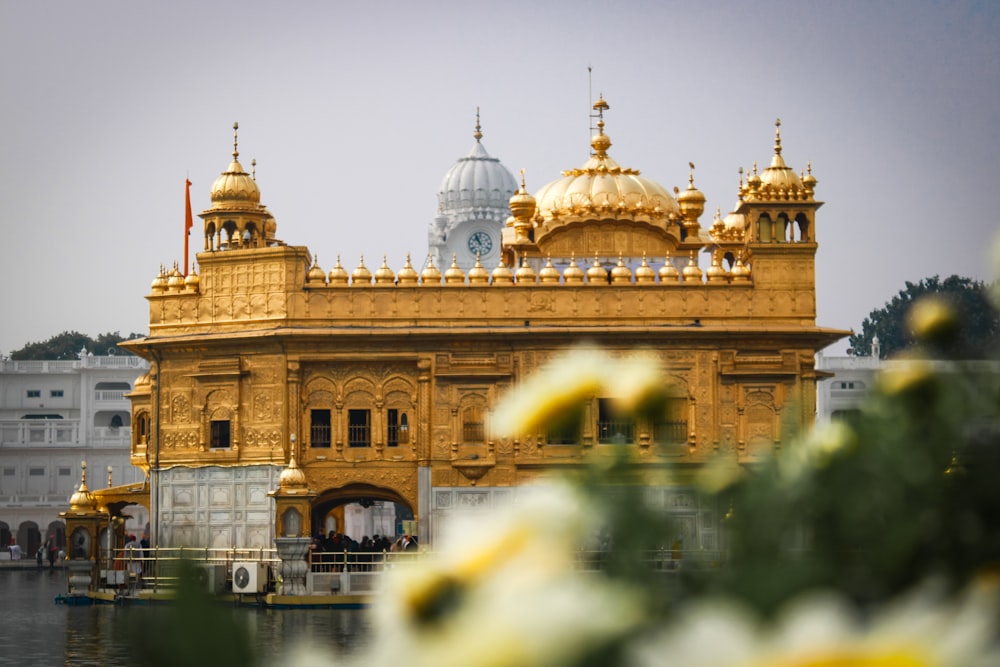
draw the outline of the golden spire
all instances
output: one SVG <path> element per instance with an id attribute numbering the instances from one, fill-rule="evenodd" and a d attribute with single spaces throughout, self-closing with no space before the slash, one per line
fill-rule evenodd
<path id="1" fill-rule="evenodd" d="M 777 155 L 780 155 L 782 150 L 781 145 L 780 129 L 781 123 L 780 118 L 777 118 L 775 122 L 775 141 L 774 150 Z"/>
<path id="2" fill-rule="evenodd" d="M 480 109 L 477 105 L 476 114 L 476 124 L 475 128 L 474 137 L 478 143 L 479 143 L 483 135 L 482 136 L 480 121 Z"/>
<path id="3" fill-rule="evenodd" d="M 234 146 L 232 156 L 235 162 L 238 158 L 238 122 L 234 122 L 233 126 L 234 134 Z"/>
<path id="4" fill-rule="evenodd" d="M 598 101 L 594 103 L 593 108 L 597 112 L 598 120 L 597 126 L 598 134 L 593 137 L 591 143 L 593 149 L 598 157 L 606 157 L 608 148 L 612 145 L 609 137 L 604 134 L 604 124 L 603 115 L 604 111 L 610 108 L 608 103 L 604 100 L 602 95 L 600 95 Z"/>

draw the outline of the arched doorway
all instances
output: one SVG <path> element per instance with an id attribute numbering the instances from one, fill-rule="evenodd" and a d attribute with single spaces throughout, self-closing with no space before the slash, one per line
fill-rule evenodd
<path id="1" fill-rule="evenodd" d="M 395 491 L 367 484 L 357 483 L 334 489 L 327 489 L 316 497 L 311 506 L 311 522 L 313 535 L 327 536 L 331 531 L 342 534 L 359 543 L 365 538 L 386 537 L 391 541 L 399 535 L 416 533 L 413 508 Z"/>

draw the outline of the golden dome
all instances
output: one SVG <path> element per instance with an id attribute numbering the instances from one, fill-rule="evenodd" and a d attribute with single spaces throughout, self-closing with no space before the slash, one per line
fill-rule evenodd
<path id="1" fill-rule="evenodd" d="M 579 267 L 575 261 L 575 256 L 571 256 L 570 265 L 563 271 L 563 279 L 565 284 L 582 284 L 584 281 L 584 271 Z"/>
<path id="2" fill-rule="evenodd" d="M 374 275 L 376 285 L 381 285 L 383 286 L 395 284 L 396 277 L 393 271 L 388 266 L 386 256 L 384 255 L 382 264 L 376 271 Z"/>
<path id="3" fill-rule="evenodd" d="M 453 263 L 446 271 L 444 276 L 446 285 L 463 285 L 465 282 L 465 275 L 461 268 L 457 265 L 457 254 L 453 254 Z"/>
<path id="4" fill-rule="evenodd" d="M 348 274 L 342 265 L 340 255 L 338 255 L 336 264 L 329 273 L 328 280 L 330 285 L 347 285 L 349 281 L 349 276 Z"/>
<path id="5" fill-rule="evenodd" d="M 729 277 L 725 269 L 722 267 L 718 258 L 713 257 L 711 265 L 707 271 L 707 281 L 710 283 L 727 282 Z"/>
<path id="6" fill-rule="evenodd" d="M 290 453 L 289 465 L 280 473 L 279 480 L 279 487 L 283 488 L 298 487 L 305 487 L 307 483 L 306 477 L 303 471 L 297 466 L 294 453 Z"/>
<path id="7" fill-rule="evenodd" d="M 592 138 L 591 145 L 594 153 L 582 167 L 564 171 L 563 176 L 540 189 L 536 194 L 537 214 L 548 226 L 578 220 L 607 219 L 623 219 L 650 222 L 665 222 L 680 215 L 680 208 L 668 191 L 656 182 L 641 176 L 638 170 L 620 167 L 606 152 L 611 145 L 610 138 L 604 134 L 603 111 L 609 107 L 602 97 L 593 107 L 599 111 L 598 134 Z"/>
<path id="8" fill-rule="evenodd" d="M 139 376 L 135 381 L 133 385 L 133 389 L 145 386 L 150 386 L 151 380 L 150 375 L 148 372 Z"/>
<path id="9" fill-rule="evenodd" d="M 514 281 L 514 276 L 512 271 L 503 262 L 501 257 L 499 264 L 491 273 L 492 281 L 492 285 L 512 285 Z"/>
<path id="10" fill-rule="evenodd" d="M 525 182 L 525 170 L 521 168 L 521 183 L 520 187 L 511 197 L 509 201 L 509 205 L 512 214 L 512 218 L 520 220 L 530 220 L 534 217 L 536 210 L 536 199 L 526 191 Z"/>
<path id="11" fill-rule="evenodd" d="M 368 285 L 371 283 L 372 275 L 368 268 L 364 265 L 363 254 L 360 258 L 358 267 L 351 273 L 351 285 Z"/>
<path id="12" fill-rule="evenodd" d="M 154 291 L 163 291 L 167 289 L 167 278 L 164 267 L 161 263 L 158 275 L 154 279 L 151 284 L 151 289 Z"/>
<path id="13" fill-rule="evenodd" d="M 625 264 L 621 255 L 619 257 L 618 264 L 611 270 L 611 280 L 613 284 L 631 283 L 632 273 L 630 269 Z"/>
<path id="14" fill-rule="evenodd" d="M 96 501 L 90 493 L 86 483 L 86 460 L 81 463 L 81 483 L 77 491 L 73 493 L 70 499 L 70 509 L 78 511 L 83 510 L 92 510 L 96 508 Z"/>
<path id="15" fill-rule="evenodd" d="M 677 283 L 679 279 L 679 272 L 673 264 L 669 252 L 667 252 L 665 260 L 665 264 L 659 269 L 658 274 L 661 284 Z"/>
<path id="16" fill-rule="evenodd" d="M 700 282 L 703 274 L 697 263 L 696 253 L 692 250 L 690 256 L 688 265 L 684 267 L 682 273 L 685 283 L 690 282 Z"/>
<path id="17" fill-rule="evenodd" d="M 417 284 L 418 280 L 418 275 L 412 265 L 410 254 L 407 252 L 405 265 L 399 272 L 397 276 L 400 285 L 410 285 Z"/>
<path id="18" fill-rule="evenodd" d="M 774 154 L 770 165 L 760 175 L 760 183 L 759 188 L 761 195 L 766 197 L 797 198 L 805 194 L 803 183 L 798 174 L 791 168 L 786 165 L 781 155 L 780 118 L 776 122 Z"/>
<path id="19" fill-rule="evenodd" d="M 522 258 L 521 266 L 517 270 L 515 275 L 517 283 L 520 284 L 528 285 L 536 283 L 537 277 L 535 270 L 526 260 L 526 258 Z"/>
<path id="20" fill-rule="evenodd" d="M 656 273 L 648 263 L 645 254 L 643 256 L 641 265 L 635 270 L 635 282 L 638 284 L 651 284 L 655 283 Z"/>
<path id="21" fill-rule="evenodd" d="M 185 286 L 187 291 L 192 292 L 198 292 L 200 283 L 200 278 L 198 275 L 194 266 L 193 265 L 191 271 L 185 278 Z"/>
<path id="22" fill-rule="evenodd" d="M 592 285 L 602 285 L 607 283 L 608 275 L 607 271 L 602 266 L 598 257 L 595 255 L 593 264 L 587 269 L 586 274 L 588 283 Z"/>
<path id="23" fill-rule="evenodd" d="M 481 263 L 479 253 L 477 253 L 476 262 L 474 266 L 469 270 L 468 274 L 469 284 L 489 284 L 489 273 Z"/>
<path id="24" fill-rule="evenodd" d="M 557 268 L 552 263 L 551 256 L 549 256 L 545 265 L 539 273 L 539 281 L 546 284 L 559 283 L 560 281 L 560 274 Z"/>
<path id="25" fill-rule="evenodd" d="M 171 271 L 167 280 L 167 288 L 174 291 L 182 291 L 184 288 L 184 277 L 175 262 L 174 268 Z"/>
<path id="26" fill-rule="evenodd" d="M 428 256 L 428 264 L 421 273 L 421 284 L 425 286 L 438 286 L 441 282 L 441 273 L 434 264 L 433 260 L 433 256 Z"/>
<path id="27" fill-rule="evenodd" d="M 245 172 L 238 159 L 238 123 L 234 123 L 234 145 L 231 165 L 214 182 L 211 188 L 210 197 L 213 204 L 212 208 L 230 208 L 234 206 L 251 208 L 256 209 L 260 202 L 260 191 L 253 177 Z"/>
<path id="28" fill-rule="evenodd" d="M 700 190 L 696 189 L 693 183 L 693 177 L 694 163 L 689 163 L 690 168 L 689 179 L 689 185 L 684 191 L 678 194 L 677 199 L 681 214 L 686 219 L 697 219 L 703 212 L 706 199 L 704 194 Z"/>
<path id="29" fill-rule="evenodd" d="M 306 284 L 318 284 L 322 285 L 326 283 L 326 275 L 322 269 L 318 265 L 318 256 L 314 254 L 314 260 L 312 265 L 307 273 Z"/>

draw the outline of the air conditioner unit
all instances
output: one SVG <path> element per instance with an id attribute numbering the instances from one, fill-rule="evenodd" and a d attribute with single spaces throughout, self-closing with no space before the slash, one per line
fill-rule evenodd
<path id="1" fill-rule="evenodd" d="M 266 563 L 256 561 L 244 562 L 237 561 L 232 564 L 232 589 L 234 593 L 259 593 L 265 591 L 268 583 L 268 567 Z"/>
<path id="2" fill-rule="evenodd" d="M 200 563 L 195 570 L 195 575 L 203 589 L 214 595 L 221 594 L 225 588 L 226 580 L 226 572 L 225 565 L 220 563 Z"/>

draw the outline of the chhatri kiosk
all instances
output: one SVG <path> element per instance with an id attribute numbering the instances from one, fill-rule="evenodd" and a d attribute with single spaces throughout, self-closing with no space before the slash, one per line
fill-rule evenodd
<path id="1" fill-rule="evenodd" d="M 817 247 L 816 177 L 785 165 L 778 126 L 769 167 L 742 175 L 733 212 L 702 221 L 706 198 L 693 184 L 672 191 L 612 159 L 603 116 L 609 105 L 601 98 L 594 106 L 599 122 L 583 162 L 530 195 L 522 175 L 504 223 L 453 227 L 481 246 L 486 232 L 496 233 L 496 263 L 445 266 L 431 260 L 398 267 L 321 267 L 309 247 L 279 241 L 275 218 L 261 202 L 259 183 L 241 165 L 235 137 L 231 163 L 212 185 L 210 206 L 202 212 L 203 248 L 197 255 L 197 272 L 160 271 L 149 292 L 149 335 L 123 345 L 150 362 L 150 372 L 131 392 L 133 426 L 132 463 L 147 470 L 152 545 L 302 549 L 312 534 L 343 528 L 354 512 L 394 507 L 396 525 L 414 526 L 422 544 L 432 545 L 444 519 L 461 512 L 484 512 L 513 498 L 519 486 L 555 470 L 580 466 L 601 453 L 628 447 L 636 466 L 693 470 L 719 453 L 745 464 L 783 444 L 788 426 L 799 429 L 813 423 L 816 398 L 815 353 L 848 332 L 817 326 L 814 263 Z M 661 414 L 638 420 L 615 414 L 609 396 L 593 395 L 575 429 L 500 437 L 492 418 L 499 399 L 561 352 L 584 340 L 615 356 L 648 349 L 669 369 L 663 380 L 669 399 Z M 721 545 L 719 508 L 698 506 L 682 475 L 676 484 L 650 490 L 649 495 L 682 526 L 685 548 L 714 549 Z M 475 173 L 461 185 L 471 194 L 444 193 L 446 198 L 476 197 Z M 508 182 L 495 172 L 480 177 L 493 184 Z"/>

